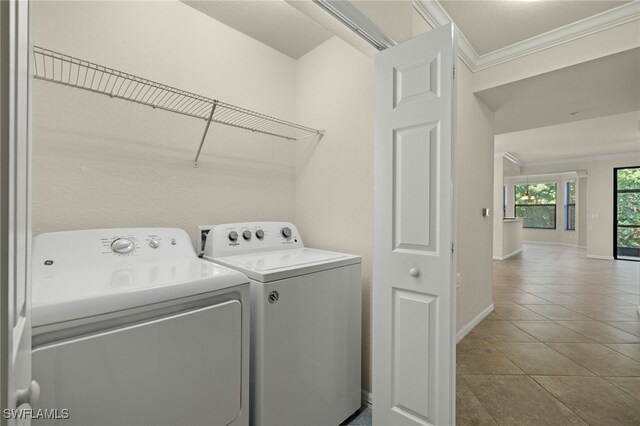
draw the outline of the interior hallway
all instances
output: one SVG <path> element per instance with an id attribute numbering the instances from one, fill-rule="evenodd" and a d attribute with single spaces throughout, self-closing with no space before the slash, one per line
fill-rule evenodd
<path id="1" fill-rule="evenodd" d="M 636 313 L 639 298 L 640 266 L 639 262 L 595 260 L 586 258 L 585 250 L 564 246 L 540 244 L 525 244 L 523 253 L 504 261 L 494 261 L 494 297 L 495 310 L 457 345 L 457 425 L 561 425 L 580 424 L 599 425 L 640 424 L 640 319 Z"/>

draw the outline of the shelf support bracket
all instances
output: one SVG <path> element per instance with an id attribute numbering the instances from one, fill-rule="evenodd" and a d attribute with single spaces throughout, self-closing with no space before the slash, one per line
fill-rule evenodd
<path id="1" fill-rule="evenodd" d="M 214 100 L 212 104 L 211 112 L 210 112 L 204 131 L 194 162 L 194 167 L 198 168 L 198 160 L 209 129 L 213 115 L 218 104 L 218 100 Z"/>

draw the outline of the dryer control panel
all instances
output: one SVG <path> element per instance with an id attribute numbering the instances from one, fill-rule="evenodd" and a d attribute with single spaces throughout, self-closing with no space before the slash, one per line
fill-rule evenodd
<path id="1" fill-rule="evenodd" d="M 301 237 L 295 225 L 287 222 L 247 222 L 217 225 L 202 225 L 198 227 L 197 251 L 199 255 L 204 255 L 208 257 L 223 257 L 233 255 L 298 248 L 304 247 Z"/>
<path id="2" fill-rule="evenodd" d="M 164 259 L 187 258 L 193 258 L 194 254 L 190 238 L 184 230 L 175 228 L 120 228 L 116 229 L 104 229 L 45 233 L 38 236 L 34 239 L 33 261 L 36 266 L 40 263 L 52 270 L 60 264 L 83 265 L 88 268 L 117 264 L 134 263 L 142 261 L 155 261 Z"/>

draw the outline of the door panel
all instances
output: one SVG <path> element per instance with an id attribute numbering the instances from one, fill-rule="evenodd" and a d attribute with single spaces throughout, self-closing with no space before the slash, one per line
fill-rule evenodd
<path id="1" fill-rule="evenodd" d="M 405 63 L 393 68 L 394 76 L 394 107 L 400 106 L 404 103 L 414 101 L 419 101 L 432 96 L 440 97 L 440 73 L 439 54 L 434 52 L 433 54 L 412 62 Z"/>
<path id="2" fill-rule="evenodd" d="M 395 187 L 393 196 L 394 210 L 394 250 L 411 251 L 417 254 L 422 253 L 434 252 L 437 245 L 435 241 L 437 226 L 436 222 L 437 202 L 431 194 L 435 188 L 437 168 L 438 123 L 425 123 L 404 129 L 394 129 L 394 162 L 393 171 Z"/>
<path id="3" fill-rule="evenodd" d="M 452 273 L 454 266 L 451 249 L 454 235 L 453 177 L 455 89 L 453 74 L 455 55 L 454 27 L 449 25 L 378 53 L 375 65 L 375 181 L 373 310 L 373 422 L 377 425 L 407 425 L 452 424 L 455 419 L 455 297 Z"/>
<path id="4" fill-rule="evenodd" d="M 413 418 L 418 424 L 427 424 L 432 423 L 433 414 L 433 383 L 434 352 L 435 323 L 437 316 L 437 298 L 432 296 L 398 289 L 394 289 L 393 372 L 394 376 L 393 391 L 393 410 L 406 417 Z M 429 332 L 424 332 L 425 327 Z"/>

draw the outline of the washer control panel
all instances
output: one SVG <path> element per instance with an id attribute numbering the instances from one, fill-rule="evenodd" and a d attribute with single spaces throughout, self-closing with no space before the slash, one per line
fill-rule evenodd
<path id="1" fill-rule="evenodd" d="M 304 247 L 300 234 L 294 224 L 285 222 L 247 222 L 217 225 L 203 225 L 198 227 L 197 248 L 198 254 L 210 257 L 220 257 L 264 251 L 271 251 Z"/>

